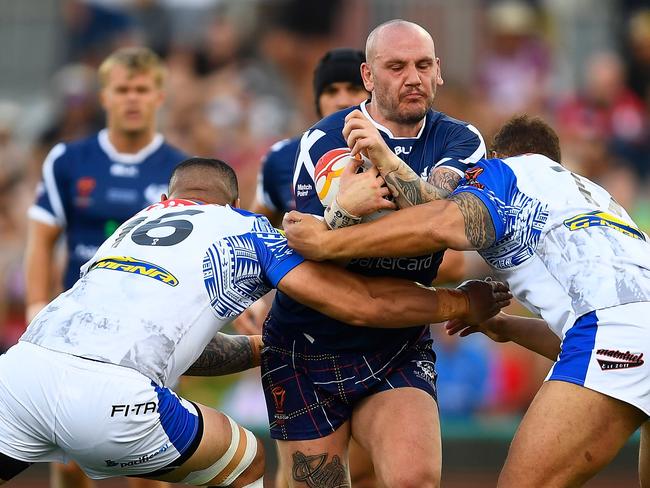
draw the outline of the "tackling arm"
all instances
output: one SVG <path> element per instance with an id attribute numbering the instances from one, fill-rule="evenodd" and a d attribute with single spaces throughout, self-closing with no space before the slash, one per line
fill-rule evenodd
<path id="1" fill-rule="evenodd" d="M 511 315 L 501 312 L 490 319 L 477 325 L 468 325 L 456 320 L 450 321 L 446 327 L 449 334 L 460 333 L 461 338 L 476 332 L 481 332 L 496 342 L 505 342 L 512 341 L 555 362 L 560 352 L 561 341 L 552 331 L 544 320 L 539 318 L 533 318 Z"/>
<path id="2" fill-rule="evenodd" d="M 447 200 L 435 201 L 401 210 L 376 221 L 333 231 L 325 231 L 323 227 L 295 212 L 290 213 L 285 220 L 285 229 L 290 246 L 307 258 L 319 260 L 328 259 L 349 259 L 359 257 L 398 257 L 422 255 L 448 248 L 459 250 L 484 249 L 495 241 L 494 227 L 488 210 L 480 199 L 468 192 L 462 192 Z"/>
<path id="3" fill-rule="evenodd" d="M 479 316 L 491 317 L 512 298 L 506 286 L 501 283 L 474 282 L 474 288 L 470 289 L 463 285 L 463 289 L 427 288 L 410 281 L 391 278 L 368 278 L 342 270 L 328 263 L 317 263 L 305 261 L 288 272 L 278 283 L 278 289 L 297 301 L 350 325 L 394 328 L 400 328 L 447 320 L 453 317 L 459 317 L 474 324 Z"/>
<path id="4" fill-rule="evenodd" d="M 260 365 L 260 353 L 262 346 L 261 335 L 233 335 L 225 334 L 218 332 L 195 362 L 184 374 L 188 376 L 218 376 L 231 374 L 249 369 Z"/>

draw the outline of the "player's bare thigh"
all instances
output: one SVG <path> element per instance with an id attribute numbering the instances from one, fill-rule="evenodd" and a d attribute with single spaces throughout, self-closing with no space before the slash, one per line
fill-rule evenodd
<path id="1" fill-rule="evenodd" d="M 155 479 L 171 482 L 180 482 L 191 473 L 206 469 L 221 459 L 229 448 L 233 437 L 231 425 L 227 417 L 218 411 L 196 403 L 203 417 L 204 427 L 203 435 L 200 443 L 193 455 L 182 465 L 169 474 L 155 478 Z M 249 466 L 228 486 L 234 488 L 243 487 L 261 478 L 264 471 L 264 454 L 263 447 L 260 441 L 255 438 L 257 452 Z M 235 449 L 235 457 L 225 468 L 203 484 L 208 485 L 218 485 L 222 483 L 224 478 L 235 466 L 237 460 L 246 448 L 246 437 L 240 427 L 240 437 L 238 445 Z"/>
<path id="2" fill-rule="evenodd" d="M 407 387 L 383 391 L 366 398 L 355 408 L 352 418 L 352 434 L 362 447 L 368 450 L 375 468 L 375 474 L 380 485 L 392 488 L 423 488 L 440 486 L 442 452 L 437 405 L 432 396 L 420 389 Z M 396 421 L 395 413 L 399 411 L 399 421 Z"/>
<path id="3" fill-rule="evenodd" d="M 333 433 L 325 437 L 308 440 L 286 441 L 278 441 L 278 452 L 281 460 L 280 465 L 284 467 L 284 478 L 288 483 L 288 487 L 333 487 L 342 488 L 351 487 L 348 462 L 348 446 L 350 435 L 350 425 L 347 421 Z"/>
<path id="4" fill-rule="evenodd" d="M 641 429 L 641 439 L 639 449 L 639 470 L 640 484 L 641 488 L 650 488 L 650 420 L 646 420 Z"/>
<path id="5" fill-rule="evenodd" d="M 635 430 L 647 419 L 646 415 L 635 407 L 587 388 L 563 381 L 547 381 L 541 388 L 524 417 L 512 443 L 505 465 L 499 478 L 498 486 L 502 488 L 512 487 L 523 488 L 580 486 L 611 461 Z"/>

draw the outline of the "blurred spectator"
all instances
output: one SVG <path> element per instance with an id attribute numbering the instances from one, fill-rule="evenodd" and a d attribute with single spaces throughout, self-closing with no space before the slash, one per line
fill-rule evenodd
<path id="1" fill-rule="evenodd" d="M 603 164 L 616 164 L 617 160 L 625 162 L 629 165 L 643 178 L 648 173 L 650 158 L 650 146 L 648 140 L 648 131 L 647 116 L 642 100 L 625 85 L 624 67 L 619 56 L 613 53 L 600 52 L 593 55 L 587 62 L 585 81 L 585 86 L 574 95 L 559 105 L 556 116 L 563 146 L 569 148 L 569 153 L 580 153 L 582 145 L 600 141 L 605 144 L 614 157 L 608 163 L 606 155 L 603 159 Z M 577 160 L 579 167 L 587 176 L 599 182 L 601 170 L 594 173 L 594 168 L 587 165 L 594 162 L 594 158 L 589 158 L 583 161 Z"/>
<path id="2" fill-rule="evenodd" d="M 70 141 L 90 134 L 99 130 L 103 124 L 103 117 L 97 94 L 97 79 L 95 70 L 84 64 L 74 63 L 63 66 L 52 76 L 52 121 L 42 134 L 40 142 L 47 147 L 48 151 L 57 141 Z"/>
<path id="3" fill-rule="evenodd" d="M 637 12 L 629 19 L 627 37 L 629 55 L 626 57 L 627 65 L 627 80 L 630 87 L 645 103 L 650 109 L 650 7 Z"/>
<path id="4" fill-rule="evenodd" d="M 536 11 L 528 4 L 517 1 L 508 0 L 498 2 L 489 7 L 487 14 L 487 50 L 480 54 L 478 73 L 479 98 L 486 105 L 488 119 L 495 126 L 499 126 L 502 120 L 517 112 L 539 113 L 547 102 L 550 64 L 550 52 L 540 33 Z"/>
<path id="5" fill-rule="evenodd" d="M 135 34 L 133 18 L 129 16 L 125 9 L 112 1 L 108 7 L 106 2 L 94 2 L 90 0 L 65 0 L 62 5 L 65 28 L 66 50 L 66 60 L 73 62 L 83 62 L 95 67 L 110 51 L 133 42 Z"/>
<path id="6" fill-rule="evenodd" d="M 2 244 L 2 253 L 0 253 L 0 353 L 15 343 L 24 330 L 24 281 L 22 271 L 22 259 L 26 234 L 26 228 L 24 215 L 31 199 L 31 192 L 26 180 L 27 158 L 26 152 L 16 139 L 16 126 L 21 116 L 20 108 L 12 102 L 0 101 L 0 240 Z"/>

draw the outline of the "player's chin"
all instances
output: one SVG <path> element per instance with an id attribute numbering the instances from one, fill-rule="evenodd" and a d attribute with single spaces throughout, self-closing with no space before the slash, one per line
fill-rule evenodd
<path id="1" fill-rule="evenodd" d="M 406 102 L 401 104 L 400 110 L 398 115 L 402 123 L 418 123 L 423 119 L 427 112 L 429 107 L 426 103 L 422 102 Z"/>

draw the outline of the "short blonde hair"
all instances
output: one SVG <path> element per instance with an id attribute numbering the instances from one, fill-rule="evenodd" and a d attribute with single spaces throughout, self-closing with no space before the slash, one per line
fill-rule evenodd
<path id="1" fill-rule="evenodd" d="M 110 72 L 114 66 L 119 65 L 123 66 L 128 70 L 131 75 L 136 73 L 149 72 L 153 73 L 158 87 L 162 87 L 166 74 L 165 68 L 161 60 L 157 54 L 150 49 L 145 47 L 127 47 L 116 50 L 103 61 L 98 70 L 100 87 L 103 88 L 106 86 Z"/>

